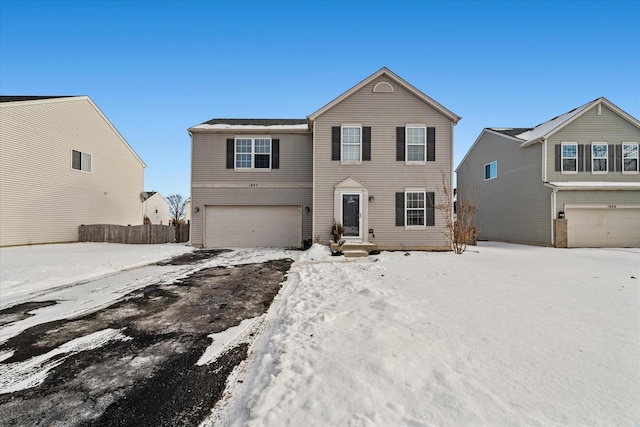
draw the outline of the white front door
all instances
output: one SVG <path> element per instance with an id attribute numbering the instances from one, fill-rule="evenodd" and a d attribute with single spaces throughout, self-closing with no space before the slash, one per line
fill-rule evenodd
<path id="1" fill-rule="evenodd" d="M 341 192 L 341 218 L 344 229 L 343 238 L 350 240 L 362 240 L 363 236 L 362 231 L 362 204 L 363 192 Z"/>

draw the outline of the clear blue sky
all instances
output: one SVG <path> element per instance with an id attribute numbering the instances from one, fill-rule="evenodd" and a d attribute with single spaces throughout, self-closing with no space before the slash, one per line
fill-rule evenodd
<path id="1" fill-rule="evenodd" d="M 462 118 L 455 128 L 455 167 L 484 127 L 499 126 L 530 127 L 603 95 L 636 118 L 640 118 L 640 0 L 408 1 L 332 1 L 210 1 L 114 0 L 110 1 L 0 0 L 0 92 L 5 95 L 89 95 L 146 163 L 145 189 L 189 196 L 190 144 L 187 128 L 213 118 L 304 118 L 384 65 Z"/>

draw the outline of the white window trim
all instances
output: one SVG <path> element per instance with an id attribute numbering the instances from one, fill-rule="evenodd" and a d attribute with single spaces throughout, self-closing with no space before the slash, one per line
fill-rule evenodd
<path id="1" fill-rule="evenodd" d="M 347 123 L 345 124 L 341 124 L 340 133 L 340 157 L 342 165 L 358 165 L 362 164 L 363 135 L 362 130 L 362 124 L 351 124 Z M 359 160 L 344 160 L 344 155 L 343 151 L 344 146 L 343 137 L 343 132 L 344 128 L 358 128 L 360 137 L 359 144 Z M 356 145 L 353 143 L 349 143 L 349 145 Z"/>
<path id="2" fill-rule="evenodd" d="M 599 175 L 608 174 L 609 170 L 609 144 L 606 142 L 592 141 L 589 148 L 591 151 L 591 170 L 592 174 Z M 594 171 L 594 160 L 598 159 L 602 159 L 602 157 L 596 158 L 593 155 L 593 145 L 606 145 L 606 154 L 604 158 L 605 159 L 606 169 L 605 171 Z"/>
<path id="3" fill-rule="evenodd" d="M 622 152 L 621 164 L 622 174 L 627 174 L 631 175 L 640 173 L 640 144 L 637 142 L 631 141 L 633 142 L 622 142 L 621 148 Z M 624 159 L 625 161 L 623 145 L 636 145 L 637 149 L 638 156 L 634 158 L 637 160 L 636 165 L 636 171 L 625 171 L 624 168 Z"/>
<path id="4" fill-rule="evenodd" d="M 71 149 L 70 155 L 71 159 L 70 169 L 75 172 L 85 173 L 88 174 L 92 174 L 94 169 L 93 156 L 91 153 L 89 153 L 79 150 L 75 149 Z M 81 169 L 77 169 L 73 168 L 73 152 L 75 151 L 81 153 Z M 89 171 L 85 170 L 82 169 L 82 156 L 85 155 L 90 156 L 91 168 Z"/>
<path id="5" fill-rule="evenodd" d="M 238 135 L 234 137 L 234 171 L 245 172 L 249 171 L 252 172 L 269 172 L 272 170 L 273 150 L 273 142 L 272 137 L 268 135 L 260 136 L 253 135 L 249 136 L 243 135 Z M 264 153 L 255 153 L 255 139 L 269 139 L 269 168 L 255 168 L 255 154 L 266 154 Z M 251 167 L 247 168 L 237 166 L 237 155 L 239 154 L 237 151 L 237 143 L 238 139 L 251 140 L 251 153 L 239 153 L 242 154 L 251 154 Z"/>
<path id="6" fill-rule="evenodd" d="M 486 181 L 497 179 L 498 174 L 497 167 L 497 160 L 488 163 L 484 165 L 483 172 L 485 182 Z M 486 175 L 486 167 L 489 165 L 494 164 L 495 162 L 496 168 L 495 166 L 496 173 L 494 177 L 491 177 L 487 178 Z"/>
<path id="7" fill-rule="evenodd" d="M 561 142 L 561 174 L 577 174 L 578 172 L 578 158 L 579 160 L 578 151 L 578 143 L 576 142 L 572 142 L 568 141 L 566 142 Z M 564 168 L 564 161 L 565 157 L 563 155 L 563 147 L 566 145 L 575 145 L 576 147 L 576 158 L 575 156 L 576 164 L 576 170 L 574 171 L 565 171 Z M 567 159 L 572 159 L 568 157 L 567 157 Z"/>
<path id="8" fill-rule="evenodd" d="M 405 126 L 405 165 L 426 165 L 427 149 L 427 128 L 426 124 L 414 124 L 407 123 Z M 422 128 L 424 131 L 424 141 L 423 150 L 424 148 L 423 156 L 424 160 L 420 161 L 408 160 L 409 151 L 408 149 L 409 145 L 408 138 L 408 128 Z M 410 144 L 413 145 L 419 145 L 417 144 Z"/>
<path id="9" fill-rule="evenodd" d="M 405 188 L 404 195 L 404 226 L 405 230 L 426 230 L 426 207 L 427 199 L 426 192 L 427 194 L 426 188 Z M 407 193 L 422 193 L 424 197 L 424 205 L 422 209 L 423 213 L 424 225 L 407 225 L 407 214 L 408 210 L 407 206 L 408 204 L 408 200 Z M 417 210 L 420 208 L 411 208 L 411 210 Z"/>

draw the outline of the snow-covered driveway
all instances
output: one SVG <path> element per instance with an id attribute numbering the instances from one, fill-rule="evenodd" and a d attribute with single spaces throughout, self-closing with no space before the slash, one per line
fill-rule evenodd
<path id="1" fill-rule="evenodd" d="M 360 261 L 347 261 L 330 257 L 327 249 L 316 245 L 295 263 L 279 304 L 269 312 L 271 322 L 254 344 L 248 364 L 231 384 L 234 397 L 213 415 L 209 424 L 263 426 L 350 426 L 607 425 L 639 425 L 640 414 L 640 249 L 557 249 L 493 243 L 484 243 L 461 256 L 449 253 L 389 252 Z"/>

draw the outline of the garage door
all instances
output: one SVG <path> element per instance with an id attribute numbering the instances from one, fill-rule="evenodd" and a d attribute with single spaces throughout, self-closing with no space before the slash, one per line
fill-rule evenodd
<path id="1" fill-rule="evenodd" d="M 231 247 L 300 247 L 302 242 L 302 214 L 300 206 L 207 206 L 205 218 L 205 246 L 210 248 Z"/>
<path id="2" fill-rule="evenodd" d="M 567 238 L 569 247 L 640 247 L 640 206 L 603 205 L 601 206 L 565 206 L 565 212 L 567 220 Z"/>

